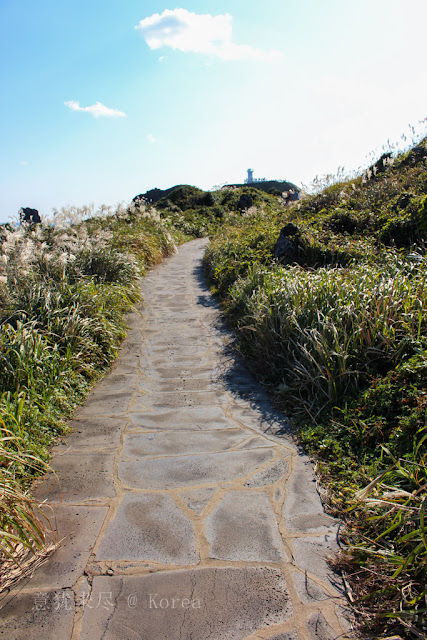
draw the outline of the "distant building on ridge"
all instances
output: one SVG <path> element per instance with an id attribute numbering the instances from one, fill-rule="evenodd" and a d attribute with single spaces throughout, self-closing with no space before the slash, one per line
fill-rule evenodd
<path id="1" fill-rule="evenodd" d="M 254 171 L 253 169 L 247 169 L 247 171 L 248 177 L 244 180 L 245 184 L 251 184 L 255 183 L 266 182 L 266 178 L 258 178 L 254 179 L 253 175 Z"/>
<path id="2" fill-rule="evenodd" d="M 299 199 L 300 188 L 295 185 L 295 184 L 285 180 L 268 180 L 265 178 L 254 178 L 254 169 L 250 168 L 247 171 L 247 178 L 245 178 L 244 183 L 237 184 L 225 184 L 217 188 L 225 189 L 230 188 L 237 188 L 248 187 L 255 188 L 273 195 L 280 196 L 287 202 L 295 201 Z"/>

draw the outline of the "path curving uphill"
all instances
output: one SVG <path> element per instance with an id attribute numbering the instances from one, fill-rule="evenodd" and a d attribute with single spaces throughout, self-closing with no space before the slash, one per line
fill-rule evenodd
<path id="1" fill-rule="evenodd" d="M 47 480 L 39 491 L 55 508 L 63 544 L 44 566 L 0 603 L 0 638 L 16 639 L 71 640 L 328 640 L 348 636 L 339 580 L 329 569 L 325 558 L 336 550 L 337 523 L 323 512 L 308 460 L 297 451 L 287 419 L 273 409 L 261 387 L 254 381 L 230 346 L 231 336 L 221 323 L 220 312 L 204 285 L 201 260 L 207 240 L 196 240 L 181 246 L 178 253 L 153 270 L 143 281 L 144 308 L 130 316 L 131 328 L 114 371 L 98 385 L 72 422 L 73 433 L 54 449 L 53 466 L 60 478 L 62 501 L 58 487 Z"/>

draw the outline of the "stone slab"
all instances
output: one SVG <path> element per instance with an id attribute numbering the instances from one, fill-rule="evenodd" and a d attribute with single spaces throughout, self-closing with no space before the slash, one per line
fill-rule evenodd
<path id="1" fill-rule="evenodd" d="M 201 378 L 197 379 L 192 379 L 190 376 L 177 379 L 170 379 L 163 381 L 156 381 L 154 384 L 150 385 L 152 391 L 169 392 L 194 391 L 202 391 L 204 392 L 218 390 L 222 390 L 221 384 L 211 379 L 205 379 Z"/>
<path id="2" fill-rule="evenodd" d="M 101 637 L 105 640 L 171 640 L 178 637 L 189 640 L 242 640 L 261 628 L 284 623 L 293 614 L 283 575 L 278 571 L 268 568 L 243 568 L 209 568 L 159 573 L 146 576 L 98 577 L 94 578 L 92 595 L 95 602 L 103 594 L 109 594 L 112 605 L 108 608 L 95 607 L 85 609 L 80 640 L 93 640 Z"/>
<path id="3" fill-rule="evenodd" d="M 251 437 L 240 445 L 238 445 L 237 449 L 251 449 L 267 447 L 271 447 L 272 442 L 267 439 L 260 436 Z"/>
<path id="4" fill-rule="evenodd" d="M 236 401 L 230 409 L 231 416 L 242 424 L 257 431 L 262 434 L 273 436 L 277 435 L 283 438 L 289 436 L 283 443 L 296 449 L 295 443 L 293 441 L 293 429 L 289 419 L 282 415 L 280 416 L 277 411 L 272 410 L 271 405 L 257 406 L 255 401 L 253 402 L 243 400 L 239 401 Z"/>
<path id="5" fill-rule="evenodd" d="M 57 454 L 62 455 L 69 447 L 73 450 L 78 449 L 86 450 L 96 448 L 106 449 L 111 448 L 117 449 L 120 443 L 120 438 L 126 424 L 126 419 L 120 418 L 105 418 L 84 418 L 80 420 L 72 420 L 68 424 L 72 431 L 61 444 L 53 448 L 53 454 Z"/>
<path id="6" fill-rule="evenodd" d="M 304 604 L 311 604 L 329 599 L 329 595 L 324 590 L 321 586 L 320 586 L 306 574 L 298 572 L 294 572 L 294 586 L 299 597 Z"/>
<path id="7" fill-rule="evenodd" d="M 109 375 L 104 378 L 96 385 L 96 392 L 101 393 L 105 392 L 110 393 L 114 390 L 114 393 L 124 393 L 128 392 L 135 387 L 138 381 L 138 373 L 133 373 L 129 374 L 112 371 Z"/>
<path id="8" fill-rule="evenodd" d="M 320 612 L 316 612 L 311 615 L 308 621 L 307 626 L 309 634 L 310 640 L 338 640 L 342 633 L 336 633 L 327 622 L 324 617 Z"/>
<path id="9" fill-rule="evenodd" d="M 53 460 L 51 465 L 58 477 L 50 474 L 38 485 L 36 495 L 39 499 L 49 502 L 61 502 L 80 503 L 84 501 L 104 499 L 114 497 L 115 493 L 113 477 L 114 454 L 94 452 L 88 453 L 68 451 L 61 456 L 56 456 Z"/>
<path id="10" fill-rule="evenodd" d="M 122 460 L 119 464 L 119 476 L 124 485 L 131 488 L 157 490 L 186 487 L 197 487 L 201 485 L 212 485 L 246 476 L 252 471 L 272 458 L 275 450 L 265 449 L 256 450 L 229 452 L 224 452 L 220 454 L 206 454 L 190 456 L 178 456 L 152 460 L 147 458 L 142 464 L 137 460 Z"/>
<path id="11" fill-rule="evenodd" d="M 139 304 L 131 311 L 127 314 L 125 319 L 126 325 L 129 329 L 136 329 L 140 327 L 143 320 L 143 305 Z"/>
<path id="12" fill-rule="evenodd" d="M 174 314 L 173 322 L 171 322 L 170 316 L 166 317 L 161 303 L 150 308 L 150 318 L 155 321 L 155 327 L 160 327 L 161 326 L 165 328 L 173 327 L 184 324 L 189 327 L 193 323 L 199 325 L 200 323 L 200 315 L 197 310 L 184 310 Z"/>
<path id="13" fill-rule="evenodd" d="M 186 367 L 182 365 L 174 365 L 176 366 L 164 367 L 155 367 L 153 366 L 145 368 L 144 372 L 154 381 L 159 380 L 166 380 L 178 378 L 187 378 L 191 377 L 192 380 L 201 379 L 209 380 L 216 376 L 214 367 L 209 366 L 199 367 Z"/>
<path id="14" fill-rule="evenodd" d="M 258 492 L 242 491 L 230 491 L 222 500 L 207 518 L 205 523 L 206 535 L 210 545 L 210 557 L 223 560 L 257 562 L 281 562 L 285 557 L 285 552 L 274 512 L 266 494 Z"/>
<path id="15" fill-rule="evenodd" d="M 196 324 L 185 326 L 185 325 L 173 322 L 170 326 L 170 330 L 166 333 L 164 324 L 156 329 L 158 330 L 147 335 L 146 339 L 146 343 L 151 345 L 160 344 L 165 344 L 168 348 L 186 344 L 194 346 L 207 346 L 213 335 L 212 331 L 204 327 L 200 320 Z"/>
<path id="16" fill-rule="evenodd" d="M 196 325 L 193 331 L 176 331 L 175 326 L 171 327 L 171 332 L 166 335 L 164 331 L 159 331 L 156 333 L 150 335 L 145 339 L 144 343 L 147 348 L 151 350 L 168 350 L 183 346 L 185 349 L 197 347 L 197 351 L 201 348 L 203 350 L 209 347 L 210 335 L 202 329 L 202 325 Z"/>
<path id="17" fill-rule="evenodd" d="M 114 373 L 120 375 L 129 375 L 138 374 L 140 370 L 140 365 L 144 368 L 144 361 L 141 362 L 141 357 L 138 353 L 138 355 L 134 355 L 122 356 L 116 362 L 113 367 Z"/>
<path id="18" fill-rule="evenodd" d="M 57 537 L 61 542 L 60 546 L 53 554 L 44 565 L 38 568 L 27 586 L 33 589 L 52 589 L 71 588 L 83 573 L 108 511 L 107 507 L 60 505 L 55 505 L 53 516 L 49 510 L 45 509 L 46 514 L 52 522 L 53 528 L 57 527 Z"/>
<path id="19" fill-rule="evenodd" d="M 132 393 L 117 393 L 105 390 L 103 391 L 94 391 L 89 397 L 85 405 L 76 412 L 76 418 L 88 417 L 109 416 L 124 415 L 126 412 L 133 395 Z"/>
<path id="20" fill-rule="evenodd" d="M 164 357 L 169 357 L 172 359 L 179 359 L 183 356 L 192 356 L 193 358 L 197 358 L 201 356 L 205 356 L 209 350 L 209 345 L 195 345 L 180 343 L 182 344 L 175 344 L 175 346 L 172 345 L 168 347 L 164 345 L 145 345 L 142 351 L 142 355 L 160 354 Z"/>
<path id="21" fill-rule="evenodd" d="M 152 430 L 154 429 L 171 430 L 186 430 L 191 429 L 206 430 L 230 428 L 234 429 L 237 427 L 237 423 L 228 419 L 222 409 L 218 407 L 192 407 L 140 412 L 130 412 L 129 417 L 133 425 L 140 428 Z"/>
<path id="22" fill-rule="evenodd" d="M 132 403 L 131 410 L 135 412 L 152 408 L 156 410 L 167 410 L 173 408 L 202 407 L 206 406 L 215 407 L 221 404 L 226 405 L 229 401 L 228 395 L 220 391 L 181 391 L 183 392 L 155 393 L 148 395 L 136 395 Z"/>
<path id="23" fill-rule="evenodd" d="M 157 290 L 154 299 L 150 301 L 150 306 L 154 308 L 159 307 L 162 311 L 167 310 L 175 310 L 179 312 L 186 312 L 191 307 L 192 301 L 187 288 L 184 284 L 180 287 L 176 287 L 174 291 L 169 290 L 165 291 Z"/>
<path id="24" fill-rule="evenodd" d="M 177 432 L 171 431 L 159 433 L 141 433 L 124 435 L 123 457 L 145 457 L 178 455 L 189 453 L 193 454 L 224 451 L 229 450 L 244 440 L 247 435 L 243 429 L 234 429 L 206 431 L 182 431 Z"/>
<path id="25" fill-rule="evenodd" d="M 342 581 L 340 577 L 334 573 L 328 564 L 327 560 L 340 550 L 335 536 L 331 533 L 316 537 L 298 538 L 293 538 L 293 544 L 294 558 L 299 568 L 318 577 L 327 583 L 331 583 L 338 591 L 342 589 Z"/>
<path id="26" fill-rule="evenodd" d="M 333 527 L 337 526 L 337 520 L 325 514 L 320 497 L 316 489 L 316 485 L 312 466 L 308 458 L 300 455 L 296 459 L 296 465 L 287 484 L 287 490 L 283 508 L 283 517 L 288 531 L 293 532 L 299 531 L 304 532 L 324 532 Z"/>
<path id="27" fill-rule="evenodd" d="M 114 519 L 109 523 L 96 556 L 97 560 L 144 560 L 175 565 L 197 564 L 199 558 L 195 548 L 195 536 L 192 523 L 182 512 L 170 496 L 159 494 L 125 494 L 119 506 Z"/>
<path id="28" fill-rule="evenodd" d="M 155 354 L 151 355 L 147 361 L 147 365 L 149 368 L 186 366 L 189 367 L 205 367 L 212 364 L 212 357 L 210 354 L 202 356 L 189 355 L 189 354 L 184 353 L 173 358 L 169 355 L 157 355 Z M 144 369 L 144 364 L 142 364 L 142 369 Z"/>
<path id="29" fill-rule="evenodd" d="M 254 488 L 267 486 L 276 483 L 284 477 L 288 470 L 288 465 L 287 461 L 283 459 L 280 459 L 276 461 L 266 469 L 259 472 L 253 476 L 245 483 L 245 487 Z"/>
<path id="30" fill-rule="evenodd" d="M 151 317 L 146 316 L 142 329 L 143 335 L 152 335 L 162 330 L 166 331 L 172 326 L 171 321 L 163 317 L 160 309 L 155 312 L 152 309 Z M 179 329 L 190 330 L 194 330 L 194 328 L 200 326 L 200 316 L 196 311 L 195 313 L 191 312 L 184 316 L 181 311 L 180 315 L 174 317 L 173 326 L 177 332 Z"/>
<path id="31" fill-rule="evenodd" d="M 0 616 L 0 638 L 7 640 L 70 640 L 72 632 L 74 613 L 74 594 L 72 590 L 64 589 L 28 593 L 22 592 L 16 595 L 11 599 L 1 603 Z"/>
<path id="32" fill-rule="evenodd" d="M 175 392 L 191 392 L 193 391 L 206 393 L 212 391 L 223 391 L 222 385 L 209 378 L 202 378 L 202 377 L 193 379 L 189 376 L 180 379 L 172 378 L 164 380 L 155 379 L 155 378 L 141 380 L 135 390 L 147 394 L 154 394 L 163 393 L 167 394 Z"/>

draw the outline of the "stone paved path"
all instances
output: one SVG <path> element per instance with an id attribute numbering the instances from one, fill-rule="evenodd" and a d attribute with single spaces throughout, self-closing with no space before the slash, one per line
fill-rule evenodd
<path id="1" fill-rule="evenodd" d="M 201 260 L 206 240 L 190 242 L 144 279 L 144 310 L 130 316 L 131 330 L 113 372 L 100 383 L 72 422 L 73 432 L 54 452 L 53 465 L 60 479 L 61 489 L 46 480 L 39 494 L 54 504 L 61 536 L 66 536 L 60 549 L 34 575 L 1 601 L 0 637 L 11 639 L 70 640 L 229 640 L 233 639 L 326 640 L 346 636 L 338 581 L 329 570 L 325 557 L 336 549 L 337 523 L 323 513 L 308 460 L 298 453 L 285 418 L 273 410 L 260 386 L 253 380 L 229 346 L 230 337 L 220 322 L 220 315 L 203 282 Z"/>

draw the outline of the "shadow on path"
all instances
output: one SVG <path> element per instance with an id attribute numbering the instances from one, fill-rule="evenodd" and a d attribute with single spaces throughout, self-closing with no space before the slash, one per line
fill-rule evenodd
<path id="1" fill-rule="evenodd" d="M 219 303 L 209 291 L 202 262 L 193 269 L 193 274 L 200 287 L 207 291 L 197 296 L 197 304 L 207 308 L 215 309 L 218 313 L 218 318 L 210 324 L 224 340 L 224 345 L 220 359 L 220 371 L 219 379 L 227 391 L 231 393 L 237 402 L 241 400 L 249 404 L 252 410 L 258 414 L 260 422 L 263 426 L 264 433 L 271 435 L 284 436 L 292 439 L 296 445 L 296 439 L 293 427 L 289 418 L 279 410 L 272 407 L 272 401 L 267 392 L 262 385 L 249 370 L 238 347 L 238 339 L 221 314 Z"/>

